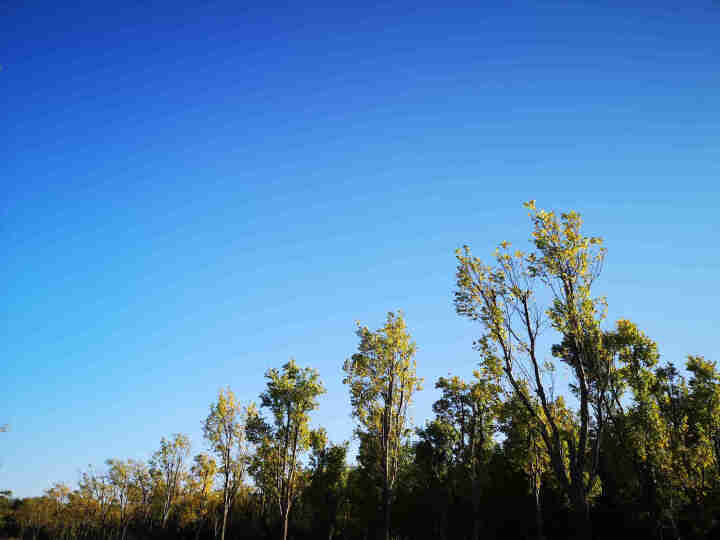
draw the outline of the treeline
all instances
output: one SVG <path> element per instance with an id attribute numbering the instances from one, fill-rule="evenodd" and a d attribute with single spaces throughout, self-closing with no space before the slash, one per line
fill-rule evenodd
<path id="1" fill-rule="evenodd" d="M 627 533 L 638 539 L 691 539 L 717 536 L 720 511 L 720 374 L 713 363 L 698 356 L 688 357 L 684 376 L 671 363 L 660 364 L 657 344 L 627 319 L 605 326 L 606 301 L 590 293 L 606 254 L 600 238 L 582 236 L 580 216 L 574 212 L 559 214 L 536 209 L 533 201 L 526 204 L 532 223 L 532 252 L 513 251 L 507 241 L 500 244 L 488 265 L 472 255 L 468 247 L 457 251 L 456 312 L 477 323 L 478 368 L 469 380 L 445 376 L 434 383 L 441 396 L 433 405 L 434 418 L 414 430 L 407 411 L 423 381 L 416 376 L 415 347 L 401 314 L 390 313 L 381 329 L 357 328 L 358 349 L 343 365 L 360 447 L 355 466 L 347 463 L 348 443 L 331 443 L 322 428 L 311 429 L 311 416 L 324 389 L 316 371 L 290 362 L 266 373 L 266 385 L 256 404 L 239 404 L 230 388 L 220 392 L 203 425 L 208 452 L 191 456 L 189 439 L 180 433 L 162 441 L 148 462 L 108 459 L 103 468 L 84 471 L 76 488 L 57 483 L 40 497 L 14 500 L 9 492 L 0 494 L 0 525 L 5 535 L 28 539 L 111 540 L 180 538 L 189 540 L 262 539 L 499 539 L 504 538 L 587 539 Z M 570 381 L 564 396 L 558 387 L 559 371 Z"/>

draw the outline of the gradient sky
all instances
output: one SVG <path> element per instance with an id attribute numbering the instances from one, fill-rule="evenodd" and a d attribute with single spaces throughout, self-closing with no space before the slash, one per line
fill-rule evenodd
<path id="1" fill-rule="evenodd" d="M 377 329 L 388 310 L 403 309 L 418 347 L 418 372 L 426 381 L 413 412 L 417 423 L 430 416 L 436 378 L 449 372 L 469 377 L 478 359 L 471 345 L 479 330 L 453 313 L 454 249 L 467 242 L 478 255 L 489 254 L 502 239 L 527 248 L 530 226 L 522 202 L 534 197 L 541 208 L 581 211 L 589 234 L 604 236 L 610 254 L 595 292 L 608 295 L 610 320 L 629 317 L 658 342 L 664 359 L 681 362 L 688 352 L 718 360 L 720 228 L 720 2 L 583 2 L 477 2 L 481 7 L 390 2 L 372 8 L 319 6 L 260 8 L 236 2 L 73 2 L 74 8 L 49 2 L 3 2 L 0 7 L 1 199 L 2 360 L 0 420 L 12 429 L 0 437 L 0 487 L 21 496 L 39 494 L 54 481 L 76 482 L 80 470 L 109 458 L 147 458 L 165 435 L 189 433 L 196 452 L 202 450 L 201 423 L 219 388 L 228 385 L 245 401 L 258 398 L 265 370 L 295 357 L 300 364 L 317 367 L 328 389 L 315 418 L 336 441 L 351 438 L 352 425 L 340 366 L 356 347 L 355 320 Z"/>

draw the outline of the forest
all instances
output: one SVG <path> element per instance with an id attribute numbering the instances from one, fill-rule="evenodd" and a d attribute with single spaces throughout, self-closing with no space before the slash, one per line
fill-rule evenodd
<path id="1" fill-rule="evenodd" d="M 585 235 L 579 213 L 540 210 L 532 200 L 524 205 L 530 218 L 530 252 L 519 251 L 504 241 L 486 259 L 477 258 L 467 245 L 456 251 L 457 269 L 454 294 L 455 312 L 473 323 L 478 362 L 472 378 L 445 377 L 425 382 L 416 375 L 415 345 L 402 312 L 390 312 L 380 329 L 357 326 L 357 347 L 342 364 L 355 430 L 358 457 L 351 464 L 348 441 L 330 441 L 324 428 L 314 427 L 313 414 L 325 389 L 317 371 L 291 361 L 268 371 L 255 403 L 240 403 L 230 388 L 220 391 L 203 421 L 204 452 L 193 455 L 186 434 L 163 436 L 148 462 L 114 458 L 83 471 L 76 486 L 54 483 L 40 497 L 16 498 L 8 491 L 0 493 L 0 538 L 83 540 L 181 539 L 190 540 L 268 539 L 386 540 L 435 539 L 597 539 L 628 533 L 637 540 L 720 538 L 720 376 L 715 363 L 700 356 L 688 356 L 683 364 L 661 361 L 656 342 L 628 319 L 607 322 L 607 299 L 592 294 L 607 254 L 601 238 Z M 440 394 L 425 425 L 413 426 L 411 419 L 413 397 L 430 383 Z"/>

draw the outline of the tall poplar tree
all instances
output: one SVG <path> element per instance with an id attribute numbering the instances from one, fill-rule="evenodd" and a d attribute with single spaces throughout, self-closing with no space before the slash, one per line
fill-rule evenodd
<path id="1" fill-rule="evenodd" d="M 165 493 L 164 491 L 162 514 L 162 524 L 163 528 L 167 526 L 168 519 L 179 490 L 180 483 L 185 470 L 185 465 L 190 452 L 190 440 L 185 434 L 175 434 L 171 440 L 167 440 L 164 436 L 161 440 L 160 449 L 155 452 L 150 460 L 153 467 L 161 476 L 164 482 Z"/>
<path id="2" fill-rule="evenodd" d="M 109 459 L 105 461 L 108 468 L 107 477 L 113 493 L 113 498 L 118 510 L 118 522 L 120 531 L 119 540 L 125 540 L 129 523 L 130 517 L 129 507 L 131 503 L 132 493 L 132 479 L 131 462 L 114 459 Z"/>
<path id="3" fill-rule="evenodd" d="M 243 408 L 231 390 L 228 388 L 219 392 L 217 402 L 211 404 L 209 413 L 204 424 L 204 435 L 218 459 L 218 469 L 222 478 L 223 494 L 223 506 L 221 540 L 225 539 L 228 513 L 243 479 L 248 460 L 248 450 L 246 432 L 247 417 L 255 415 L 254 405 Z"/>
<path id="4" fill-rule="evenodd" d="M 390 312 L 383 327 L 374 332 L 360 324 L 356 333 L 360 340 L 358 351 L 344 363 L 345 378 L 343 382 L 349 386 L 353 415 L 358 423 L 357 430 L 368 438 L 375 445 L 379 459 L 377 464 L 382 481 L 382 498 L 384 521 L 384 539 L 389 540 L 391 531 L 391 504 L 400 461 L 401 450 L 410 433 L 410 419 L 407 412 L 414 393 L 421 388 L 422 380 L 417 377 L 415 360 L 416 344 L 412 342 L 402 315 Z"/>
<path id="5" fill-rule="evenodd" d="M 257 482 L 263 490 L 275 500 L 280 514 L 283 540 L 287 539 L 290 511 L 299 491 L 301 480 L 300 457 L 311 447 L 312 433 L 309 427 L 309 413 L 318 408 L 317 397 L 326 392 L 315 369 L 301 368 L 292 359 L 280 369 L 271 369 L 266 373 L 267 383 L 266 389 L 260 396 L 262 407 L 270 410 L 273 419 L 269 423 L 255 415 L 252 426 L 253 440 L 259 445 L 254 468 Z"/>

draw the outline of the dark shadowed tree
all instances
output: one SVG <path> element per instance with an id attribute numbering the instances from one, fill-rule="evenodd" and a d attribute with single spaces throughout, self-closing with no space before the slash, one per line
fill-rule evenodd
<path id="1" fill-rule="evenodd" d="M 501 410 L 503 389 L 500 383 L 502 370 L 499 359 L 485 351 L 484 356 L 479 369 L 474 372 L 474 379 L 470 382 L 466 382 L 456 376 L 449 378 L 440 377 L 435 386 L 442 392 L 441 398 L 432 407 L 440 422 L 454 430 L 454 446 L 453 450 L 455 466 L 469 477 L 471 486 L 471 501 L 473 516 L 472 540 L 480 539 L 482 525 L 481 498 L 488 462 L 494 443 L 493 437 L 497 430 Z"/>

